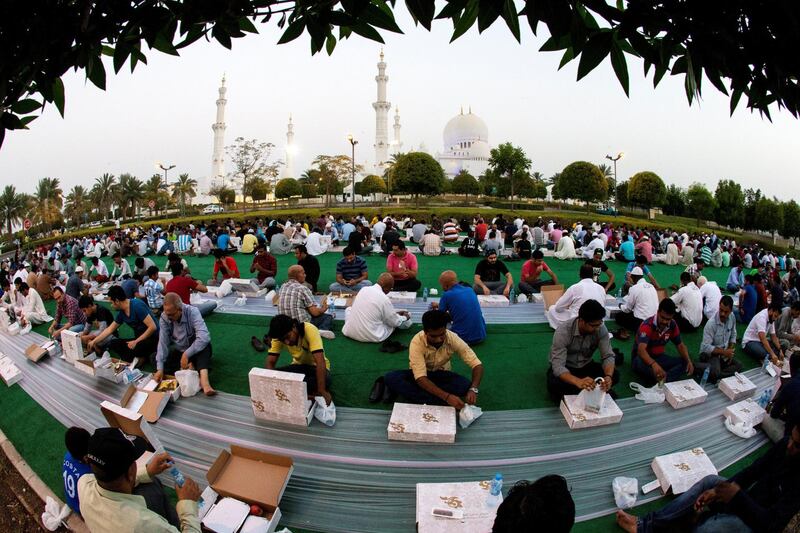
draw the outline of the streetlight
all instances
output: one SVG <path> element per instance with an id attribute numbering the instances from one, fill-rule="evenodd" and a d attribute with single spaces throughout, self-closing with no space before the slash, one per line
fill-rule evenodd
<path id="1" fill-rule="evenodd" d="M 617 186 L 617 161 L 624 157 L 624 152 L 619 152 L 615 158 L 610 155 L 606 155 L 605 157 L 613 162 L 614 166 L 614 204 L 615 216 L 618 212 Z"/>
<path id="2" fill-rule="evenodd" d="M 166 166 L 162 163 L 158 163 L 158 167 L 164 171 L 164 189 L 168 188 L 167 172 L 172 169 L 177 165 L 172 165 Z"/>
<path id="3" fill-rule="evenodd" d="M 355 145 L 359 143 L 354 138 L 352 134 L 348 134 L 347 139 L 351 145 L 352 153 L 351 157 L 352 171 L 352 207 L 355 214 L 355 164 L 354 160 L 355 152 Z"/>

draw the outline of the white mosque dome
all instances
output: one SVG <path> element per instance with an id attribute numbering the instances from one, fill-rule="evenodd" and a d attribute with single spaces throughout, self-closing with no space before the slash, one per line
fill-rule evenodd
<path id="1" fill-rule="evenodd" d="M 474 141 L 488 141 L 488 129 L 485 122 L 481 118 L 474 114 L 470 111 L 468 114 L 461 113 L 450 120 L 445 127 L 443 134 L 444 146 L 448 149 L 463 142 Z"/>
<path id="2" fill-rule="evenodd" d="M 478 159 L 484 159 L 488 160 L 491 156 L 491 149 L 489 145 L 486 141 L 481 140 L 472 142 L 469 148 L 469 153 L 471 158 Z"/>

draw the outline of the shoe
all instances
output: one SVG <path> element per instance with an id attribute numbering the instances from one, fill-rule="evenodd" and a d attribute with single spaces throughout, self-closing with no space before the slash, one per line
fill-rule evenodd
<path id="1" fill-rule="evenodd" d="M 336 337 L 335 333 L 329 330 L 319 330 L 320 337 L 327 339 L 335 339 Z"/>
<path id="2" fill-rule="evenodd" d="M 386 353 L 394 353 L 402 351 L 408 348 L 402 344 L 397 341 L 389 340 L 385 340 L 382 344 L 379 351 Z"/>
<path id="3" fill-rule="evenodd" d="M 620 328 L 614 334 L 615 337 L 622 341 L 624 341 L 630 339 L 630 335 L 626 329 Z"/>
<path id="4" fill-rule="evenodd" d="M 384 377 L 382 376 L 377 378 L 374 383 L 369 395 L 369 403 L 376 403 L 382 400 L 384 396 L 385 392 L 385 388 Z"/>
<path id="5" fill-rule="evenodd" d="M 382 401 L 385 404 L 390 404 L 394 403 L 397 398 L 397 394 L 395 393 L 387 386 L 384 390 Z"/>
<path id="6" fill-rule="evenodd" d="M 251 344 L 256 351 L 261 352 L 262 352 L 266 351 L 266 347 L 264 343 L 254 336 L 252 336 L 251 339 Z"/>

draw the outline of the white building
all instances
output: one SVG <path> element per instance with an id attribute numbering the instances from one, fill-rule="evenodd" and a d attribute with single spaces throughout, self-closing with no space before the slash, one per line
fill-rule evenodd
<path id="1" fill-rule="evenodd" d="M 446 175 L 451 179 L 461 171 L 465 170 L 477 178 L 487 170 L 491 147 L 488 142 L 488 129 L 485 122 L 481 118 L 474 114 L 470 108 L 468 113 L 464 114 L 462 108 L 460 113 L 448 121 L 443 132 L 444 152 L 437 152 L 435 157 L 444 169 Z"/>

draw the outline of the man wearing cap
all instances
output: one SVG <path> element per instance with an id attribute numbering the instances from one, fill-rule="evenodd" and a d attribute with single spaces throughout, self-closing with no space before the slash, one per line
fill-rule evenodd
<path id="1" fill-rule="evenodd" d="M 171 468 L 173 459 L 166 453 L 158 453 L 145 465 L 137 465 L 137 461 L 146 450 L 147 446 L 145 439 L 126 434 L 117 428 L 98 428 L 89 440 L 87 458 L 93 473 L 81 476 L 78 482 L 78 493 L 82 518 L 92 533 L 117 533 L 138 531 L 152 533 L 197 533 L 201 532 L 197 502 L 200 497 L 200 489 L 191 478 L 185 477 L 184 485 L 175 487 L 178 500 L 174 513 L 161 485 L 155 476 Z"/>
<path id="2" fill-rule="evenodd" d="M 647 260 L 643 255 L 638 255 L 634 260 L 629 262 L 626 269 L 626 280 L 623 289 L 623 295 L 626 295 L 631 286 L 632 286 L 636 283 L 631 280 L 631 272 L 635 267 L 639 267 L 643 274 L 652 285 L 657 289 L 660 287 L 657 281 L 647 265 Z"/>
<path id="3" fill-rule="evenodd" d="M 78 266 L 70 276 L 68 277 L 65 290 L 66 294 L 76 299 L 80 298 L 81 295 L 84 294 L 85 288 L 82 278 L 83 272 L 83 267 Z"/>
<path id="4" fill-rule="evenodd" d="M 592 239 L 588 245 L 584 249 L 583 254 L 584 258 L 590 260 L 596 255 L 597 249 L 604 250 L 605 245 L 602 239 L 597 235 L 599 234 L 593 232 Z M 602 254 L 601 257 L 602 260 Z"/>
<path id="5" fill-rule="evenodd" d="M 592 258 L 586 260 L 584 264 L 591 266 L 592 270 L 592 279 L 594 282 L 603 286 L 606 292 L 610 292 L 616 287 L 615 282 L 615 275 L 613 271 L 609 269 L 608 265 L 603 260 L 604 250 L 602 247 L 594 248 L 594 252 Z M 600 281 L 600 275 L 604 273 L 607 276 L 608 280 L 604 286 Z"/>
<path id="6" fill-rule="evenodd" d="M 652 252 L 653 248 L 648 236 L 644 235 L 646 236 L 642 236 L 635 248 L 635 253 L 638 255 L 643 255 L 647 260 L 648 264 L 652 262 Z"/>
<path id="7" fill-rule="evenodd" d="M 657 311 L 659 302 L 656 288 L 645 279 L 645 274 L 641 267 L 635 266 L 630 273 L 632 285 L 620 306 L 620 312 L 616 315 L 615 319 L 620 328 L 614 335 L 621 340 L 627 340 L 630 332 L 636 332 L 643 321 L 655 315 Z"/>

